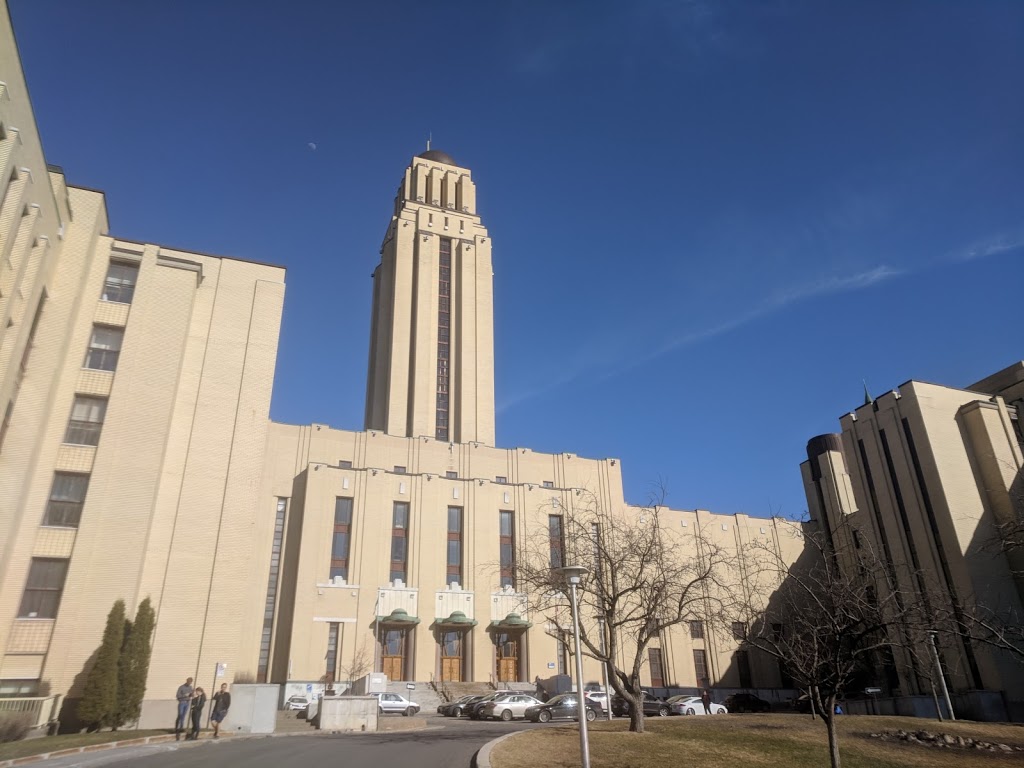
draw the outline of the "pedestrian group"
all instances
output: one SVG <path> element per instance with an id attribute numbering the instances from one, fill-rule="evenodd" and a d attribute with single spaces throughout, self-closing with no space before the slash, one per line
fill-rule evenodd
<path id="1" fill-rule="evenodd" d="M 186 740 L 198 739 L 201 726 L 202 715 L 207 702 L 207 697 L 202 687 L 193 687 L 193 678 L 189 677 L 177 690 L 176 696 L 177 704 L 177 717 L 175 723 L 175 736 L 178 741 L 184 731 Z M 228 685 L 224 682 L 218 692 L 213 695 L 210 718 L 213 728 L 213 738 L 219 738 L 219 728 L 231 705 L 231 694 L 227 691 Z"/>

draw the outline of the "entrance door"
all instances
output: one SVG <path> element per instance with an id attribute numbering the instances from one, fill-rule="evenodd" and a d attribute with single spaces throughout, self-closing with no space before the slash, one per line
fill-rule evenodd
<path id="1" fill-rule="evenodd" d="M 405 680 L 405 666 L 406 630 L 391 630 L 385 629 L 381 638 L 382 654 L 382 672 L 392 681 Z"/>
<path id="2" fill-rule="evenodd" d="M 508 633 L 498 633 L 495 638 L 496 644 L 496 674 L 498 682 L 518 682 L 519 640 Z"/>
<path id="3" fill-rule="evenodd" d="M 461 682 L 463 677 L 464 639 L 463 632 L 441 632 L 439 636 L 441 652 L 441 680 L 448 682 Z"/>

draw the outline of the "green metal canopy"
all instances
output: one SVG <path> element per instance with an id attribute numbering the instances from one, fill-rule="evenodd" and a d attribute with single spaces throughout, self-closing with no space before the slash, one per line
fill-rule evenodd
<path id="1" fill-rule="evenodd" d="M 479 623 L 476 620 L 468 618 L 462 611 L 453 611 L 448 618 L 436 618 L 433 626 L 450 630 L 467 629 L 475 626 Z"/>
<path id="2" fill-rule="evenodd" d="M 383 626 L 411 627 L 421 623 L 418 617 L 409 616 L 406 610 L 400 608 L 396 608 L 387 616 L 377 616 L 377 622 Z"/>
<path id="3" fill-rule="evenodd" d="M 504 619 L 491 622 L 488 628 L 493 631 L 499 631 L 506 632 L 528 629 L 533 626 L 531 622 L 523 618 L 517 613 L 512 612 L 506 615 Z"/>

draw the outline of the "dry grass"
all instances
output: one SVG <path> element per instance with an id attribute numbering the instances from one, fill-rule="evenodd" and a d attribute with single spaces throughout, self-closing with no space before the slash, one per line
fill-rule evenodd
<path id="1" fill-rule="evenodd" d="M 174 732 L 166 730 L 145 730 L 143 731 L 106 731 L 90 733 L 70 734 L 37 738 L 0 744 L 0 761 L 40 754 L 66 749 L 153 736 L 166 735 Z"/>
<path id="2" fill-rule="evenodd" d="M 647 734 L 630 734 L 627 720 L 591 725 L 591 761 L 594 768 L 676 768 L 683 763 L 704 768 L 731 768 L 742 766 L 785 766 L 795 768 L 820 768 L 829 764 L 826 731 L 821 721 L 798 715 L 731 715 L 723 717 L 687 717 L 647 720 Z M 1020 752 L 1010 755 L 962 749 L 944 749 L 871 739 L 867 734 L 889 730 L 925 730 L 1024 747 L 1024 728 L 1013 725 L 964 722 L 948 723 L 911 718 L 859 717 L 838 718 L 840 752 L 844 768 L 959 768 L 1017 766 L 1024 764 Z M 533 729 L 506 740 L 491 753 L 493 768 L 536 768 L 541 755 L 546 768 L 572 768 L 580 764 L 578 731 L 574 725 L 555 728 Z"/>

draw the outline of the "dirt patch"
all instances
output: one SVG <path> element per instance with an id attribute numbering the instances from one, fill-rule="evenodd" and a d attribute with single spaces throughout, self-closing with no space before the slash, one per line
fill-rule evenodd
<path id="1" fill-rule="evenodd" d="M 877 733 L 871 733 L 870 737 L 884 741 L 901 742 L 943 749 L 963 749 L 1005 753 L 1024 752 L 1024 746 L 1017 746 L 1004 743 L 981 740 L 963 736 L 958 734 L 940 733 L 925 730 L 909 731 L 901 729 L 893 731 L 884 731 Z"/>

